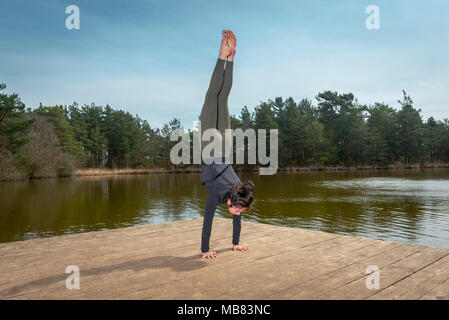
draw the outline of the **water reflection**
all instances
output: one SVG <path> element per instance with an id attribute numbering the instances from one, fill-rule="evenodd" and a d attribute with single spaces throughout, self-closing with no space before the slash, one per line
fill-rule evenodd
<path id="1" fill-rule="evenodd" d="M 425 170 L 419 171 L 279 173 L 274 176 L 262 176 L 252 173 L 241 173 L 241 180 L 252 179 L 256 184 L 254 209 L 244 215 L 244 219 L 265 223 L 382 239 L 449 248 L 449 170 Z M 28 182 L 0 182 L 0 242 L 5 242 L 70 233 L 100 230 L 202 217 L 207 194 L 205 188 L 200 185 L 200 174 L 156 174 L 102 177 L 91 177 L 35 180 Z M 216 216 L 231 217 L 222 206 L 217 211 Z"/>

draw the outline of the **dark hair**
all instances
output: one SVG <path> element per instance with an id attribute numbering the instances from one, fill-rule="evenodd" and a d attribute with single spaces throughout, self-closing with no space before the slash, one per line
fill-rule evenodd
<path id="1" fill-rule="evenodd" d="M 253 197 L 252 192 L 255 187 L 254 183 L 251 181 L 247 181 L 240 184 L 235 185 L 229 190 L 227 195 L 231 202 L 231 205 L 240 208 L 245 208 L 250 209 L 252 205 L 253 201 Z"/>

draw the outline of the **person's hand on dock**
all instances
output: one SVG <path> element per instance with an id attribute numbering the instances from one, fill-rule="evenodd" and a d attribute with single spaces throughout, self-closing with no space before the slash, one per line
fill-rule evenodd
<path id="1" fill-rule="evenodd" d="M 247 251 L 250 249 L 247 246 L 233 245 L 233 251 Z"/>
<path id="2" fill-rule="evenodd" d="M 202 258 L 213 259 L 219 256 L 217 254 L 216 252 L 205 252 L 203 253 L 202 254 Z"/>

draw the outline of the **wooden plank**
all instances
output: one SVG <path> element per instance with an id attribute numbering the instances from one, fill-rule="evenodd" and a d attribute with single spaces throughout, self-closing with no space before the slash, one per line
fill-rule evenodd
<path id="1" fill-rule="evenodd" d="M 296 238 L 290 233 L 292 229 L 288 228 L 283 228 L 279 241 L 271 241 L 266 244 L 260 244 L 259 251 L 260 255 L 256 257 L 247 257 L 248 253 L 244 253 L 244 260 L 239 258 L 239 256 L 234 256 L 236 259 L 227 259 L 225 262 L 221 261 L 213 270 L 209 269 L 203 270 L 197 278 L 207 278 L 209 273 L 215 283 L 217 283 L 217 275 L 224 274 L 228 274 L 231 266 L 233 273 L 244 273 L 248 270 L 250 270 L 249 276 L 267 274 L 263 270 L 259 272 L 257 266 L 264 268 L 272 269 L 272 266 L 264 260 L 266 259 L 274 260 L 276 264 L 277 259 L 282 260 L 282 264 L 287 266 L 289 265 L 285 258 L 291 256 L 295 257 L 296 250 L 300 249 L 310 251 L 305 255 L 306 259 L 310 256 L 310 252 L 316 251 L 321 247 L 331 247 L 335 245 L 332 241 L 338 238 L 348 237 L 347 236 L 335 235 L 332 237 L 325 233 L 310 233 L 304 237 L 301 230 L 295 230 L 300 232 L 296 235 L 303 237 L 299 245 L 298 241 L 301 238 Z M 188 278 L 190 282 L 198 283 L 198 280 Z M 230 274 L 223 279 L 224 283 L 229 279 Z M 159 286 L 164 287 L 168 284 L 164 282 Z M 251 254 L 257 253 L 257 250 L 252 250 Z M 289 237 L 285 237 L 285 232 L 288 232 Z M 179 285 L 176 292 L 181 292 Z M 274 248 L 279 248 L 281 251 L 277 249 L 272 250 L 274 243 Z M 257 243 L 260 243 L 260 239 L 256 239 Z M 271 251 L 275 254 L 266 254 Z M 138 294 L 149 294 L 141 292 Z M 278 265 L 274 267 L 278 270 Z M 186 292 L 190 292 L 188 287 Z M 214 294 L 218 294 L 217 289 Z M 236 281 L 236 285 L 240 284 Z"/>
<path id="2" fill-rule="evenodd" d="M 122 242 L 116 239 L 114 242 L 104 243 L 94 246 L 82 246 L 75 242 L 77 247 L 69 251 L 64 249 L 56 252 L 52 250 L 49 254 L 43 247 L 40 251 L 33 247 L 33 253 L 27 250 L 28 258 L 30 264 L 23 266 L 24 262 L 21 257 L 17 257 L 6 259 L 2 259 L 0 263 L 1 270 L 9 270 L 21 266 L 21 272 L 16 274 L 16 276 L 6 273 L 0 274 L 0 284 L 6 276 L 10 282 L 16 282 L 20 280 L 29 280 L 28 275 L 35 277 L 37 272 L 41 276 L 46 273 L 52 273 L 64 270 L 67 265 L 75 264 L 79 266 L 83 264 L 83 269 L 89 269 L 105 263 L 111 264 L 125 262 L 136 257 L 160 253 L 173 248 L 195 245 L 199 256 L 200 249 L 201 231 L 201 225 L 198 224 L 196 228 L 189 227 L 189 233 L 170 233 L 155 239 L 149 236 L 145 239 Z M 226 219 L 218 220 L 216 226 L 225 223 L 226 225 L 212 233 L 212 243 L 216 239 L 226 239 L 230 246 L 232 238 L 232 220 Z M 241 238 L 252 232 L 258 232 L 267 229 L 262 225 L 256 224 L 252 227 L 243 228 Z M 37 259 L 43 261 L 51 261 L 51 264 L 45 263 L 41 264 L 31 263 Z"/>
<path id="3" fill-rule="evenodd" d="M 189 266 L 189 262 L 194 266 L 198 266 L 198 255 L 192 256 L 185 256 L 192 251 L 182 247 L 182 250 L 170 251 L 170 253 L 176 253 L 177 259 L 168 262 L 172 269 L 162 268 L 158 268 L 157 266 L 165 262 L 169 257 L 166 252 L 162 258 L 153 259 L 149 258 L 116 265 L 116 269 L 123 269 L 120 275 L 116 275 L 111 279 L 107 275 L 100 280 L 100 288 L 98 283 L 89 279 L 84 282 L 92 286 L 94 291 L 109 292 L 115 287 L 117 281 L 125 281 L 128 283 L 127 288 L 133 288 L 133 283 L 141 287 L 142 283 L 142 275 L 132 270 L 128 271 L 127 267 L 131 266 L 135 269 L 139 269 L 141 265 L 145 265 L 145 268 L 151 273 L 160 273 L 153 276 L 155 281 L 159 279 L 173 279 L 179 278 L 182 273 L 175 264 L 171 263 L 174 261 L 178 264 L 183 264 Z M 281 228 L 268 226 L 263 228 L 269 228 L 269 232 L 263 237 L 256 237 L 258 243 L 264 240 L 269 244 L 280 247 L 283 244 L 279 241 L 285 237 L 281 234 L 277 238 L 276 233 L 283 232 L 289 228 Z M 102 271 L 110 271 L 110 267 L 101 267 L 91 270 L 87 270 L 87 274 L 92 273 L 102 273 Z M 217 261 L 210 261 L 203 259 L 200 263 L 206 265 Z M 307 238 L 316 235 L 315 233 L 304 233 Z M 265 256 L 266 252 L 262 250 L 258 256 Z M 241 254 L 249 254 L 247 253 L 234 252 L 234 256 Z M 296 248 L 298 243 L 294 242 L 291 248 Z M 145 278 L 149 280 L 149 274 L 145 271 Z M 221 261 L 215 266 L 223 266 Z M 151 270 L 154 266 L 156 262 L 156 270 Z M 221 255 L 232 253 L 228 251 Z M 309 239 L 312 242 L 317 240 Z M 251 250 L 252 254 L 257 253 Z M 65 293 L 69 290 L 64 290 L 63 293 Z M 290 239 L 294 241 L 294 236 Z M 156 256 L 153 252 L 151 256 Z M 145 289 L 148 284 L 144 284 Z M 199 274 L 203 273 L 202 269 Z M 328 238 L 329 234 L 325 234 Z M 229 242 L 228 238 L 225 242 Z M 81 269 L 86 271 L 86 268 Z M 330 235 L 334 237 L 337 235 Z M 302 239 L 297 237 L 296 239 Z M 236 263 L 238 261 L 234 259 Z M 147 256 L 149 255 L 147 251 Z M 185 266 L 180 269 L 185 268 Z"/>
<path id="4" fill-rule="evenodd" d="M 432 263 L 436 260 L 448 254 L 448 249 L 443 249 L 429 248 L 425 248 L 405 257 L 393 263 L 389 263 L 384 266 L 380 267 L 380 284 L 379 289 L 367 289 L 365 284 L 367 276 L 366 275 L 335 290 L 326 295 L 326 298 L 331 299 L 365 299 L 379 291 L 384 289 L 407 277 L 422 268 Z M 369 263 L 373 265 L 379 265 L 382 259 L 380 257 L 379 260 L 374 260 Z"/>
<path id="5" fill-rule="evenodd" d="M 210 245 L 211 249 L 219 252 L 219 258 L 212 260 L 200 259 L 200 249 L 202 218 L 160 224 L 23 241 L 0 245 L 0 269 L 4 271 L 0 275 L 0 298 L 5 299 L 346 299 L 387 299 L 419 297 L 424 299 L 444 298 L 448 288 L 449 250 L 369 239 L 309 230 L 283 227 L 247 221 L 242 222 L 241 244 L 250 246 L 250 252 L 235 252 L 231 250 L 232 220 L 215 216 Z M 365 267 L 371 264 L 379 266 L 381 288 L 369 291 L 365 286 Z M 80 268 L 81 290 L 68 290 L 65 286 L 67 275 L 64 268 L 72 263 Z"/>
<path id="6" fill-rule="evenodd" d="M 82 270 L 92 270 L 92 272 L 110 271 L 109 266 L 115 262 L 117 268 L 129 266 L 131 261 L 139 262 L 135 257 L 146 257 L 139 263 L 150 262 L 158 259 L 152 259 L 151 257 L 169 252 L 173 249 L 179 249 L 179 252 L 185 251 L 186 241 L 190 241 L 190 247 L 188 251 L 191 253 L 195 248 L 197 253 L 196 257 L 200 257 L 200 243 L 201 229 L 192 229 L 192 236 L 189 240 L 185 240 L 185 235 L 180 236 L 174 240 L 174 235 L 168 235 L 170 242 L 165 241 L 168 238 L 156 239 L 148 239 L 137 242 L 133 241 L 125 243 L 115 243 L 108 251 L 112 250 L 115 251 L 107 255 L 103 246 L 95 247 L 88 247 L 82 250 L 70 252 L 67 257 L 66 252 L 60 252 L 61 256 L 59 258 L 51 257 L 51 260 L 39 253 L 39 259 L 45 261 L 51 261 L 51 263 L 35 264 L 28 269 L 23 269 L 13 277 L 9 274 L 10 283 L 16 283 L 22 280 L 22 285 L 15 285 L 16 289 L 6 291 L 9 293 L 17 293 L 18 290 L 24 290 L 30 287 L 41 284 L 46 275 L 50 275 L 56 273 L 60 273 L 65 269 L 67 265 L 75 264 Z M 232 220 L 226 219 L 222 219 L 225 224 L 224 228 L 218 228 L 212 235 L 212 242 L 219 238 L 226 242 L 230 249 L 232 230 Z M 253 232 L 260 232 L 268 228 L 260 224 L 255 224 L 252 228 L 246 227 L 242 233 L 242 237 Z M 166 243 L 162 246 L 157 246 L 158 242 Z M 67 274 L 61 274 L 61 278 L 66 278 Z M 57 280 L 50 276 L 46 278 Z M 20 264 L 20 260 L 18 260 L 16 264 Z M 272 233 L 274 229 L 268 232 Z M 181 258 L 180 263 L 184 261 Z M 37 277 L 42 280 L 36 280 Z M 182 239 L 183 243 L 179 244 Z"/>
<path id="7" fill-rule="evenodd" d="M 27 241 L 18 241 L 0 244 L 0 255 L 4 256 L 9 253 L 15 254 L 17 250 L 26 249 L 33 250 L 33 248 L 39 248 L 48 244 L 51 243 L 51 248 L 56 248 L 68 245 L 73 245 L 72 240 L 76 240 L 79 244 L 83 241 L 89 242 L 93 239 L 97 238 L 104 241 L 121 237 L 123 238 L 135 235 L 150 234 L 160 232 L 178 230 L 188 230 L 189 227 L 198 225 L 198 220 L 202 220 L 202 218 L 196 218 L 194 219 L 170 222 L 150 225 L 138 226 L 116 229 L 111 230 L 95 231 L 57 236 L 26 240 Z M 217 219 L 219 221 L 223 220 Z"/>
<path id="8" fill-rule="evenodd" d="M 438 285 L 433 288 L 428 292 L 420 297 L 419 296 L 419 300 L 445 300 L 449 299 L 449 280 L 447 280 L 442 283 Z"/>
<path id="9" fill-rule="evenodd" d="M 239 253 L 240 256 L 234 255 L 235 259 L 228 259 L 212 268 L 208 268 L 192 277 L 191 275 L 176 284 L 176 292 L 168 289 L 174 281 L 161 281 L 153 282 L 150 288 L 147 286 L 138 291 L 128 293 L 135 297 L 158 299 L 167 299 L 171 296 L 177 299 L 185 299 L 191 296 L 192 288 L 194 282 L 196 294 L 194 298 L 203 299 L 210 297 L 219 298 L 231 290 L 235 290 L 243 288 L 252 288 L 256 284 L 263 286 L 267 286 L 267 275 L 274 275 L 277 285 L 280 285 L 279 281 L 279 274 L 283 271 L 279 261 L 282 261 L 282 265 L 290 265 L 296 263 L 306 255 L 298 254 L 301 249 L 309 253 L 313 251 L 317 251 L 325 245 L 333 245 L 332 241 L 334 237 L 323 241 L 310 243 L 298 248 L 296 242 L 294 247 L 285 248 L 281 253 L 251 259 L 247 253 Z M 254 294 L 243 295 L 249 299 L 255 298 Z"/>
<path id="10" fill-rule="evenodd" d="M 421 250 L 423 248 L 398 243 L 385 242 L 367 246 L 348 254 L 344 261 L 353 261 L 349 264 L 341 268 L 322 274 L 317 274 L 315 278 L 299 285 L 295 285 L 285 290 L 270 296 L 270 298 L 277 299 L 325 299 L 332 291 L 365 276 L 366 267 L 375 263 L 380 268 L 385 265 Z"/>
<path id="11" fill-rule="evenodd" d="M 401 281 L 382 290 L 369 297 L 369 299 L 411 299 L 415 300 L 418 299 L 429 292 L 435 287 L 449 279 L 449 256 L 447 255 L 442 258 L 434 262 L 412 274 Z"/>

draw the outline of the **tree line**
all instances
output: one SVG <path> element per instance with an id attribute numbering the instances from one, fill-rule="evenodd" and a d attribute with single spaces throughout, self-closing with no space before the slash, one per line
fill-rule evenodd
<path id="1" fill-rule="evenodd" d="M 306 98 L 298 102 L 291 98 L 284 99 L 280 97 L 260 103 L 250 112 L 247 106 L 243 107 L 239 116 L 231 116 L 231 128 L 275 129 L 279 130 L 279 166 L 325 166 L 342 165 L 346 166 L 369 165 L 382 166 L 397 162 L 406 164 L 428 162 L 449 162 L 449 120 L 438 121 L 431 117 L 424 121 L 421 115 L 421 110 L 414 107 L 411 97 L 404 92 L 396 108 L 377 102 L 372 105 L 360 105 L 351 92 L 342 94 L 325 90 L 316 96 L 316 104 Z M 0 180 L 28 177 L 63 176 L 69 175 L 78 168 L 172 168 L 169 156 L 171 147 L 177 142 L 170 141 L 171 132 L 182 127 L 181 120 L 174 118 L 160 128 L 152 127 L 148 121 L 126 111 L 93 104 L 80 106 L 76 103 L 68 105 L 45 106 L 41 104 L 34 109 L 26 108 L 18 95 L 4 93 L 5 85 L 0 83 Z"/>
<path id="2" fill-rule="evenodd" d="M 423 121 L 420 109 L 415 109 L 412 98 L 404 91 L 396 109 L 378 101 L 372 105 L 359 104 L 352 93 L 342 94 L 330 91 L 323 91 L 316 96 L 316 105 L 306 98 L 297 103 L 291 97 L 285 100 L 280 97 L 260 103 L 251 114 L 247 107 L 243 107 L 239 118 L 232 117 L 232 127 L 261 129 L 262 128 L 277 128 L 279 132 L 279 162 L 281 166 L 333 165 L 352 166 L 364 165 L 383 166 L 397 162 L 408 164 L 430 162 L 449 162 L 449 122 L 446 117 L 442 122 L 431 117 Z"/>

